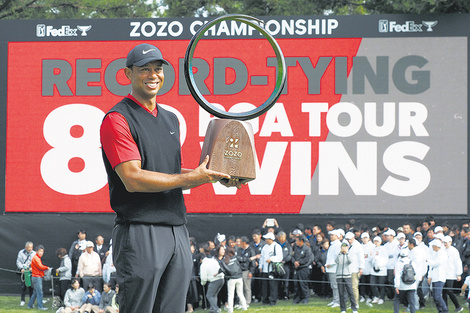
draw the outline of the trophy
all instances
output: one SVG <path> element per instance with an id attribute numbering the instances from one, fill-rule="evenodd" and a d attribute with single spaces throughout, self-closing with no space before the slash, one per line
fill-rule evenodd
<path id="1" fill-rule="evenodd" d="M 269 32 L 260 26 L 263 22 L 256 18 L 245 15 L 228 14 L 215 19 L 202 26 L 189 42 L 184 61 L 184 71 L 186 82 L 191 93 L 198 104 L 209 113 L 217 117 L 209 122 L 202 149 L 200 163 L 209 155 L 208 169 L 228 174 L 237 179 L 243 184 L 256 178 L 256 153 L 253 132 L 251 124 L 245 121 L 262 115 L 272 107 L 280 96 L 286 81 L 286 66 L 284 57 L 278 44 Z M 239 113 L 227 112 L 216 107 L 207 101 L 198 89 L 195 82 L 192 63 L 194 53 L 197 43 L 208 29 L 224 20 L 234 20 L 248 25 L 256 29 L 268 40 L 276 55 L 277 61 L 277 71 L 275 88 L 267 100 L 262 104 L 251 111 Z"/>

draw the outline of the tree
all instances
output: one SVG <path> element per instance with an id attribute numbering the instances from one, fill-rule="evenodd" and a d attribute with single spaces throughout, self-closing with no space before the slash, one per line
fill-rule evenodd
<path id="1" fill-rule="evenodd" d="M 4 0 L 0 5 L 0 19 L 73 19 L 96 18 L 122 18 L 151 17 L 156 12 L 158 7 L 155 2 L 149 3 L 145 0 Z"/>
<path id="2" fill-rule="evenodd" d="M 216 16 L 226 14 L 244 14 L 256 16 L 309 15 L 317 15 L 332 14 L 339 15 L 362 14 L 416 14 L 439 13 L 470 13 L 470 1 L 466 0 L 234 0 L 230 1 L 224 0 L 162 0 L 162 5 L 169 7 L 164 16 Z"/>
<path id="3" fill-rule="evenodd" d="M 155 0 L 151 2 L 147 0 L 0 0 L 0 19 L 53 19 L 94 18 L 129 18 L 158 16 L 173 17 L 219 16 L 226 14 L 245 14 L 255 16 L 313 15 L 333 14 L 338 15 L 363 14 L 413 14 L 442 13 L 470 13 L 470 0 L 464 0 Z"/>

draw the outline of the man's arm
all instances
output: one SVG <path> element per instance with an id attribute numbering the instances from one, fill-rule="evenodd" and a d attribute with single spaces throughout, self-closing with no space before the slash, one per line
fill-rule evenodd
<path id="1" fill-rule="evenodd" d="M 230 179 L 230 175 L 207 169 L 207 164 L 209 160 L 208 155 L 206 158 L 195 170 L 191 171 L 186 170 L 180 174 L 168 174 L 159 172 L 155 172 L 142 169 L 140 160 L 133 160 L 121 163 L 116 166 L 115 170 L 126 188 L 127 191 L 132 192 L 160 192 L 177 188 L 181 188 L 186 189 L 195 187 L 202 184 L 221 180 L 222 178 Z"/>

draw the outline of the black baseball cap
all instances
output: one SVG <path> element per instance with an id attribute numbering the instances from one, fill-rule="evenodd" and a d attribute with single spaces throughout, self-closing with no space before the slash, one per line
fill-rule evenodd
<path id="1" fill-rule="evenodd" d="M 142 66 L 152 61 L 160 61 L 168 66 L 170 64 L 164 59 L 160 50 L 156 47 L 147 43 L 143 43 L 136 46 L 129 52 L 126 61 L 126 67 L 129 67 L 133 65 L 138 66 Z"/>

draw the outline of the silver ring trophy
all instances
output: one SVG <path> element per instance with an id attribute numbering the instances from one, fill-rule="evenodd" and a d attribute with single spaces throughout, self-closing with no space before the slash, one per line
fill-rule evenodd
<path id="1" fill-rule="evenodd" d="M 200 163 L 207 155 L 211 156 L 207 168 L 228 174 L 244 183 L 256 179 L 254 136 L 251 124 L 245 121 L 259 116 L 265 113 L 274 105 L 281 94 L 286 82 L 286 66 L 283 54 L 278 44 L 269 32 L 260 26 L 263 22 L 256 18 L 245 15 L 225 15 L 209 22 L 201 27 L 191 39 L 186 51 L 184 62 L 184 73 L 187 85 L 193 97 L 200 106 L 219 119 L 212 119 L 208 126 L 202 150 Z M 195 82 L 192 63 L 195 49 L 198 42 L 211 27 L 225 20 L 234 20 L 248 25 L 259 31 L 269 42 L 275 53 L 277 60 L 277 72 L 275 88 L 267 100 L 262 104 L 251 111 L 238 113 L 232 112 L 227 112 L 216 107 L 206 100 L 197 87 Z"/>

